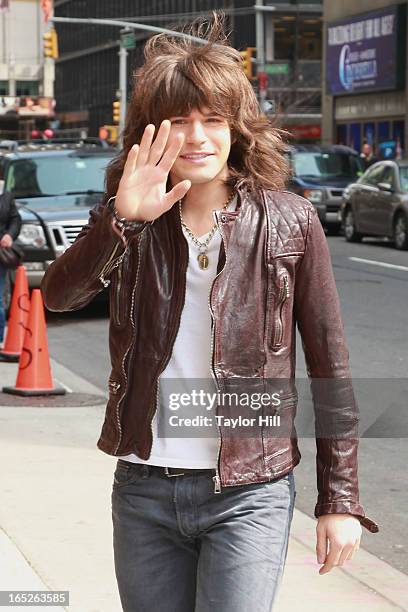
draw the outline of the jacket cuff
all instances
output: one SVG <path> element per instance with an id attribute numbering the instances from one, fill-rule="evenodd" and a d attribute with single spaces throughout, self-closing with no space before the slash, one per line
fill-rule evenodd
<path id="1" fill-rule="evenodd" d="M 314 515 L 317 518 L 323 515 L 332 514 L 350 514 L 355 516 L 366 529 L 373 533 L 377 533 L 379 530 L 379 525 L 374 521 L 366 516 L 363 506 L 361 504 L 351 501 L 344 500 L 335 502 L 321 503 L 316 504 Z"/>
<path id="2" fill-rule="evenodd" d="M 152 225 L 155 221 L 143 221 L 137 222 L 133 221 L 128 224 L 123 225 L 117 222 L 117 219 L 114 210 L 115 204 L 115 200 L 116 196 L 112 196 L 106 203 L 106 208 L 110 211 L 112 220 L 111 221 L 112 228 L 115 232 L 122 240 L 126 248 L 130 239 L 136 235 L 142 232 L 148 225 Z"/>

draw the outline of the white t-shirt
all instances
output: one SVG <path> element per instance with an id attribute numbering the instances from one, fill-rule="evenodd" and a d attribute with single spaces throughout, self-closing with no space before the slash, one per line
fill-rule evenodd
<path id="1" fill-rule="evenodd" d="M 178 413 L 169 411 L 167 404 L 168 394 L 165 402 L 163 388 L 165 379 L 177 379 L 177 391 L 182 392 L 182 379 L 188 379 L 187 389 L 191 392 L 191 379 L 205 379 L 204 390 L 216 393 L 216 389 L 211 372 L 211 316 L 208 300 L 210 290 L 216 274 L 221 241 L 220 233 L 217 229 L 209 244 L 207 252 L 209 260 L 208 269 L 200 270 L 197 258 L 200 251 L 183 227 L 183 232 L 189 246 L 189 259 L 186 275 L 186 286 L 185 303 L 181 316 L 180 325 L 169 362 L 159 378 L 159 398 L 158 407 L 152 422 L 153 442 L 151 454 L 148 460 L 142 460 L 135 454 L 129 454 L 120 458 L 132 462 L 171 467 L 179 467 L 203 469 L 216 467 L 219 447 L 219 437 L 217 427 L 205 428 L 209 434 L 198 437 L 158 437 L 158 421 L 163 413 L 168 420 L 168 415 Z M 227 210 L 235 210 L 237 198 L 236 194 Z M 200 242 L 204 242 L 209 233 L 198 237 Z M 215 413 L 213 409 L 208 415 L 213 417 Z M 200 409 L 200 414 L 204 414 L 205 410 Z M 183 408 L 183 417 L 187 413 Z"/>

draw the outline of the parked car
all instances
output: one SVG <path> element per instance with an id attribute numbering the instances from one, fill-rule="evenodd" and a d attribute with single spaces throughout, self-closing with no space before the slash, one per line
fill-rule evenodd
<path id="1" fill-rule="evenodd" d="M 341 222 L 338 216 L 344 189 L 364 172 L 362 161 L 358 154 L 354 149 L 341 145 L 322 146 L 316 145 L 296 145 L 290 147 L 289 152 L 292 174 L 288 187 L 289 190 L 299 194 L 308 199 L 316 208 L 323 226 L 331 233 L 336 234 L 341 230 Z"/>
<path id="2" fill-rule="evenodd" d="M 362 176 L 345 190 L 339 216 L 344 228 L 345 239 L 350 242 L 360 242 L 364 236 L 380 236 L 392 239 L 397 249 L 408 249 L 408 160 L 384 160 L 371 165 Z"/>
<path id="3" fill-rule="evenodd" d="M 20 234 L 16 242 L 24 251 L 24 263 L 27 273 L 30 287 L 39 287 L 45 271 L 50 264 L 72 244 L 83 226 L 88 222 L 89 209 L 101 200 L 104 190 L 105 167 L 116 153 L 116 149 L 89 143 L 75 143 L 36 145 L 31 143 L 0 152 L 0 189 L 13 193 L 22 218 L 22 226 Z"/>

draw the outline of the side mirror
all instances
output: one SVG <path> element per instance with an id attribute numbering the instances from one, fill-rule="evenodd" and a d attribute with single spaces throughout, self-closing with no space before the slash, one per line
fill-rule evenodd
<path id="1" fill-rule="evenodd" d="M 381 182 L 376 186 L 382 191 L 388 192 L 392 192 L 394 191 L 391 184 L 387 182 Z"/>

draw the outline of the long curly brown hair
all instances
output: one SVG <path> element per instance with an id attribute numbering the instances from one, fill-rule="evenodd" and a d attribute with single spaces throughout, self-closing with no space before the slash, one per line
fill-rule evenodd
<path id="1" fill-rule="evenodd" d="M 229 177 L 224 183 L 231 187 L 241 180 L 252 190 L 262 187 L 278 190 L 283 189 L 289 173 L 288 161 L 284 154 L 286 132 L 274 126 L 273 122 L 261 111 L 252 86 L 245 74 L 240 52 L 230 45 L 225 30 L 225 15 L 220 11 L 213 11 L 210 21 L 201 18 L 177 30 L 206 41 L 201 44 L 184 37 L 177 37 L 164 33 L 156 35 L 147 40 L 144 49 L 145 63 L 134 71 L 132 93 L 128 108 L 123 136 L 123 149 L 108 165 L 106 176 L 106 199 L 116 194 L 128 153 L 133 145 L 140 142 L 146 125 L 150 123 L 156 125 L 155 136 L 163 119 L 173 116 L 186 116 L 194 109 L 201 109 L 205 106 L 228 119 L 231 131 L 232 143 L 228 161 Z"/>

